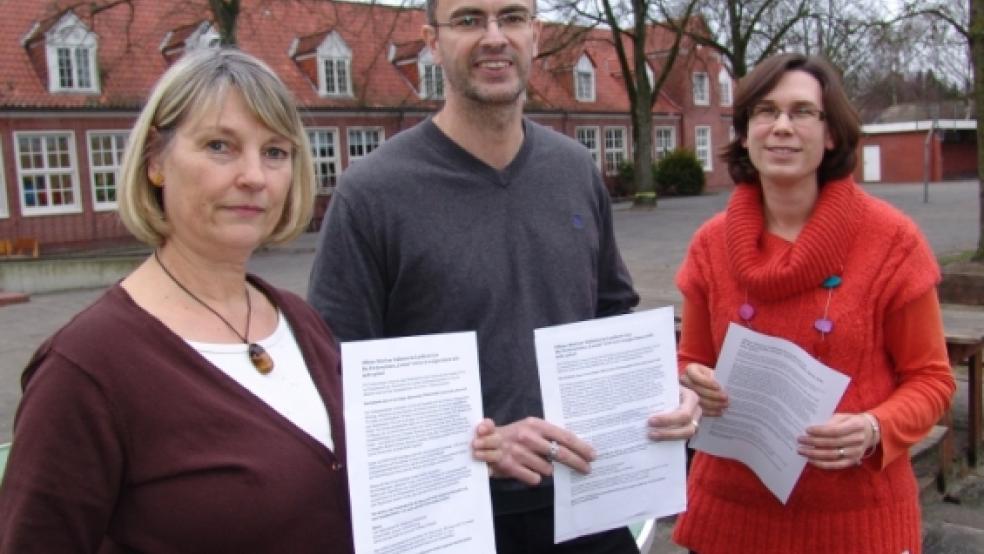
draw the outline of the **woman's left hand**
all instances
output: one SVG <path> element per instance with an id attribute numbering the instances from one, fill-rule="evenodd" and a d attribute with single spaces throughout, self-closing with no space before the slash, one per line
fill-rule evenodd
<path id="1" fill-rule="evenodd" d="M 842 469 L 860 465 L 862 457 L 871 446 L 874 438 L 869 422 L 863 414 L 855 414 L 835 413 L 825 424 L 812 426 L 806 429 L 807 435 L 798 438 L 799 446 L 798 451 L 811 464 L 822 469 Z"/>
<path id="2" fill-rule="evenodd" d="M 647 419 L 648 437 L 653 440 L 675 440 L 688 439 L 696 433 L 701 415 L 701 409 L 699 405 L 699 399 L 696 393 L 688 388 L 680 387 L 680 406 L 675 410 L 651 416 Z"/>

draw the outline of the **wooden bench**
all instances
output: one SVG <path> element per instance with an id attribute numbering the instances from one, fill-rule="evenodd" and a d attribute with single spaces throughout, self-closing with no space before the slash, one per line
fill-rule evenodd
<path id="1" fill-rule="evenodd" d="M 968 441 L 967 450 L 967 459 L 971 469 L 979 463 L 982 437 L 982 357 L 984 357 L 984 309 L 953 305 L 943 305 L 943 316 L 947 349 L 951 365 L 956 365 L 966 362 L 968 371 L 967 388 Z"/>
<path id="2" fill-rule="evenodd" d="M 39 258 L 40 253 L 40 246 L 38 240 L 32 237 L 20 237 L 13 240 L 7 239 L 0 239 L 0 256 L 13 256 Z"/>

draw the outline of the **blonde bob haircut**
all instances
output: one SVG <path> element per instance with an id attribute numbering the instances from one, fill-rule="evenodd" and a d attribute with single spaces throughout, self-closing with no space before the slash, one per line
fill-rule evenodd
<path id="1" fill-rule="evenodd" d="M 294 100 L 282 82 L 266 64 L 250 55 L 234 49 L 209 49 L 187 54 L 165 72 L 157 83 L 130 134 L 121 167 L 121 185 L 119 193 L 119 214 L 124 224 L 132 234 L 142 241 L 154 246 L 162 245 L 173 230 L 165 214 L 161 189 L 149 181 L 148 162 L 166 150 L 178 127 L 218 107 L 231 89 L 238 91 L 254 116 L 272 131 L 289 139 L 292 144 L 292 181 L 280 220 L 263 243 L 270 244 L 285 242 L 299 235 L 311 220 L 314 195 L 314 175 L 309 143 Z"/>

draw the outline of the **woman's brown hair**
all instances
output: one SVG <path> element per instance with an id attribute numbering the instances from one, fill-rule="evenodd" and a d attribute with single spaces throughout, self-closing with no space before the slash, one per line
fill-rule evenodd
<path id="1" fill-rule="evenodd" d="M 821 85 L 825 124 L 834 145 L 832 149 L 826 151 L 817 172 L 817 182 L 822 186 L 828 181 L 845 177 L 853 172 L 857 161 L 856 150 L 860 135 L 860 121 L 844 90 L 840 77 L 831 65 L 822 58 L 795 53 L 774 55 L 761 62 L 740 81 L 735 98 L 733 122 L 736 137 L 723 149 L 722 157 L 728 165 L 729 173 L 736 183 L 759 183 L 758 172 L 751 162 L 747 149 L 741 144 L 747 139 L 750 116 L 754 106 L 773 90 L 784 75 L 791 71 L 803 71 L 814 77 Z"/>

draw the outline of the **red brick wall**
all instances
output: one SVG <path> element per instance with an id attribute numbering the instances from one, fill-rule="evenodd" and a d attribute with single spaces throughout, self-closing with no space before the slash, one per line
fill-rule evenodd
<path id="1" fill-rule="evenodd" d="M 93 211 L 93 195 L 90 183 L 88 150 L 86 130 L 106 130 L 129 129 L 135 118 L 135 113 L 117 117 L 79 118 L 70 116 L 58 117 L 16 118 L 0 119 L 0 141 L 2 145 L 3 158 L 2 162 L 9 217 L 0 219 L 0 238 L 33 237 L 38 239 L 43 246 L 60 245 L 98 240 L 121 240 L 130 236 L 120 221 L 115 211 Z M 27 216 L 21 216 L 21 200 L 19 192 L 16 157 L 17 147 L 13 133 L 20 131 L 69 131 L 73 133 L 81 212 L 68 214 Z"/>
<path id="2" fill-rule="evenodd" d="M 881 182 L 888 183 L 921 182 L 924 178 L 924 146 L 926 138 L 926 131 L 862 136 L 858 149 L 857 166 L 854 173 L 856 180 L 861 183 L 863 176 L 863 146 L 868 145 L 878 145 L 880 149 Z M 933 142 L 930 163 L 929 180 L 934 181 L 942 180 L 942 172 L 940 162 L 940 145 L 938 138 Z"/>
<path id="3" fill-rule="evenodd" d="M 977 161 L 977 147 L 975 139 L 961 142 L 944 142 L 942 147 L 943 151 L 943 172 L 942 176 L 943 180 L 962 179 L 971 179 L 976 178 L 978 166 Z M 974 131 L 967 131 L 971 136 Z"/>

